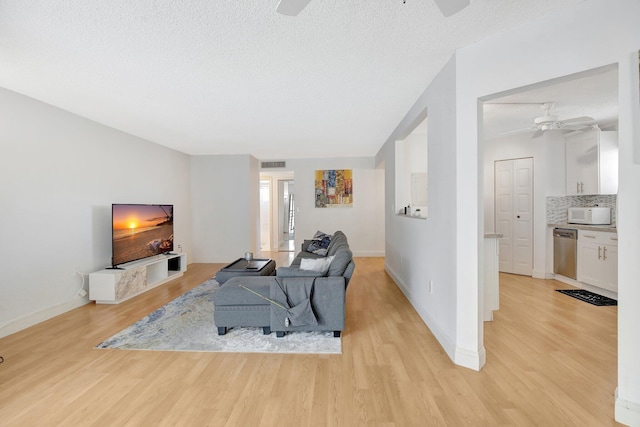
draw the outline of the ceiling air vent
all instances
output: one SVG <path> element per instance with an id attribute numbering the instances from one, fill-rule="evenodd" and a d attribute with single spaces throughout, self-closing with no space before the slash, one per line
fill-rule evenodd
<path id="1" fill-rule="evenodd" d="M 284 161 L 264 161 L 266 162 L 261 162 L 261 168 L 265 169 L 268 168 L 285 168 L 286 166 L 286 162 Z"/>

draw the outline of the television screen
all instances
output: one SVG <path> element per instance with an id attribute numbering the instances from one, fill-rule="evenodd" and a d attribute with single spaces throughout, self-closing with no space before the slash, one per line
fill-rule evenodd
<path id="1" fill-rule="evenodd" d="M 136 260 L 172 251 L 173 247 L 173 205 L 114 204 L 112 204 L 112 265 L 115 266 Z"/>

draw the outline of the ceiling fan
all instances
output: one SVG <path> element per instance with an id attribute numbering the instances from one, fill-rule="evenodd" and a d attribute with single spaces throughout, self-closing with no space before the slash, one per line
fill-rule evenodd
<path id="1" fill-rule="evenodd" d="M 276 10 L 278 13 L 290 16 L 296 16 L 307 6 L 310 0 L 280 0 Z M 433 0 L 436 5 L 438 6 L 445 17 L 451 16 L 468 6 L 471 0 Z"/>
<path id="2" fill-rule="evenodd" d="M 534 124 L 529 127 L 503 133 L 502 136 L 535 131 L 531 138 L 537 138 L 543 135 L 546 131 L 555 130 L 559 130 L 565 133 L 583 129 L 593 123 L 594 119 L 586 116 L 572 118 L 563 120 L 559 120 L 558 116 L 551 114 L 551 110 L 555 106 L 554 102 L 541 103 L 540 108 L 544 111 L 543 115 L 534 119 Z"/>

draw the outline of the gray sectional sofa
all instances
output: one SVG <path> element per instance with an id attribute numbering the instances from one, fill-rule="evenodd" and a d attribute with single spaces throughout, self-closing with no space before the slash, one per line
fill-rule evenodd
<path id="1" fill-rule="evenodd" d="M 279 338 L 289 331 L 334 331 L 334 336 L 339 337 L 344 328 L 345 314 L 346 290 L 355 268 L 348 242 L 343 232 L 337 230 L 332 236 L 325 256 L 308 251 L 311 241 L 305 240 L 300 251 L 289 267 L 280 267 L 276 269 L 276 276 L 234 277 L 226 281 L 214 294 L 214 320 L 220 335 L 224 335 L 229 327 L 262 327 L 265 334 L 275 331 Z M 304 259 L 321 259 L 334 256 L 326 273 L 300 268 L 307 263 Z"/>

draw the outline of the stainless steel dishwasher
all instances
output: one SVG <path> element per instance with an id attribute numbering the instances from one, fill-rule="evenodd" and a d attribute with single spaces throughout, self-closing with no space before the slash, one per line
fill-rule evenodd
<path id="1" fill-rule="evenodd" d="M 576 229 L 555 228 L 553 231 L 554 251 L 554 273 L 570 278 L 577 279 L 577 238 L 578 234 Z"/>

